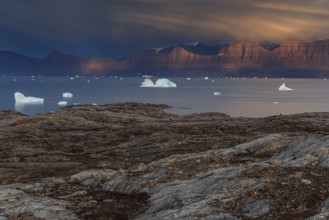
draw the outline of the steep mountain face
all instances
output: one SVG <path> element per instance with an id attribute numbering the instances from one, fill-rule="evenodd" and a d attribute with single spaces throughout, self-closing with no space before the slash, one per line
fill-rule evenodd
<path id="1" fill-rule="evenodd" d="M 271 52 L 267 50 L 260 46 L 257 42 L 250 40 L 244 40 L 244 41 L 232 43 L 231 45 L 219 51 L 218 55 L 220 58 L 221 68 L 228 71 L 236 71 L 238 72 L 245 69 L 252 70 L 260 70 L 265 68 L 269 63 L 271 59 Z"/>
<path id="2" fill-rule="evenodd" d="M 126 60 L 120 61 L 126 68 L 119 70 L 121 71 L 125 71 L 129 73 L 136 73 L 136 71 L 148 74 L 157 75 L 172 75 L 170 76 L 179 75 L 192 74 L 192 75 L 207 71 L 208 72 L 214 71 L 218 68 L 217 55 L 202 55 L 193 53 L 187 50 L 179 45 L 172 47 L 168 47 L 161 50 L 153 50 L 143 53 L 139 51 L 136 51 L 129 56 Z"/>
<path id="3" fill-rule="evenodd" d="M 0 51 L 0 74 L 28 74 L 51 75 L 73 75 L 77 74 L 92 75 L 126 75 L 135 76 L 138 74 L 147 74 L 163 76 L 255 76 L 282 77 L 328 77 L 329 69 L 329 40 L 321 40 L 310 42 L 306 42 L 299 39 L 289 38 L 280 44 L 271 42 L 258 42 L 248 39 L 242 41 L 230 43 L 226 43 L 210 46 L 198 42 L 194 43 L 164 47 L 143 52 L 138 50 L 133 51 L 127 58 L 119 60 L 111 58 L 100 59 L 90 58 L 82 58 L 64 54 L 58 51 L 53 51 L 46 59 L 37 59 L 28 57 L 11 52 L 4 51 Z"/>
<path id="4" fill-rule="evenodd" d="M 202 55 L 193 53 L 187 50 L 181 46 L 177 45 L 167 54 L 163 53 L 159 53 L 155 55 L 149 54 L 145 57 L 144 64 L 150 64 L 151 69 L 157 70 L 160 65 L 161 69 L 158 71 L 170 71 L 173 73 L 178 74 L 182 69 L 186 72 L 193 73 L 194 71 L 198 72 L 200 70 L 204 70 L 202 71 L 209 70 L 207 71 L 215 70 L 217 64 L 216 59 L 216 55 Z M 155 61 L 154 63 L 148 62 L 153 59 Z"/>
<path id="5" fill-rule="evenodd" d="M 282 68 L 302 68 L 305 62 L 307 48 L 307 44 L 303 41 L 296 39 L 287 39 L 276 49 L 272 51 L 273 63 L 274 65 L 278 65 Z"/>
<path id="6" fill-rule="evenodd" d="M 69 74 L 73 74 L 78 72 L 77 66 L 79 66 L 79 65 L 82 60 L 78 57 L 64 54 L 59 51 L 53 50 L 50 54 L 46 59 L 42 60 L 41 61 L 37 71 L 41 74 L 44 75 L 54 75 Z"/>
<path id="7" fill-rule="evenodd" d="M 309 64 L 313 64 L 315 66 L 326 66 L 328 65 L 329 55 L 329 40 L 327 39 L 328 40 L 323 40 L 315 41 L 308 43 L 307 42 L 306 59 Z"/>
<path id="8" fill-rule="evenodd" d="M 22 74 L 31 74 L 35 72 L 40 64 L 40 60 L 21 55 L 13 52 L 7 51 L 0 51 L 0 74 L 9 74 L 14 73 L 19 75 Z"/>

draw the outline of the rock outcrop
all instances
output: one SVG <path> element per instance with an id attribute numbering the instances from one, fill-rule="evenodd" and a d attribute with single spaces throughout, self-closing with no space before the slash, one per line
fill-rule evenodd
<path id="1" fill-rule="evenodd" d="M 329 69 L 329 40 L 321 40 L 310 42 L 306 42 L 299 39 L 290 38 L 285 40 L 280 44 L 268 42 L 258 42 L 248 39 L 236 42 L 219 44 L 213 46 L 209 46 L 199 43 L 171 46 L 149 50 L 144 52 L 136 50 L 130 54 L 127 58 L 121 59 L 106 58 L 102 59 L 88 58 L 82 58 L 64 54 L 58 51 L 53 51 L 49 56 L 44 59 L 39 59 L 27 57 L 10 52 L 0 51 L 0 73 L 4 74 L 65 75 L 74 75 L 78 74 L 89 75 L 118 75 L 135 76 L 139 74 L 148 74 L 160 76 L 202 76 L 206 75 L 211 76 L 255 76 L 278 77 L 320 77 L 327 78 Z"/>
<path id="2" fill-rule="evenodd" d="M 0 219 L 214 219 L 324 219 L 329 217 L 329 113 L 308 113 L 284 116 L 280 115 L 262 118 L 235 118 L 219 113 L 208 113 L 179 116 L 166 113 L 162 110 L 170 106 L 133 103 L 124 103 L 99 106 L 68 106 L 55 113 L 27 116 L 14 111 L 0 111 Z"/>

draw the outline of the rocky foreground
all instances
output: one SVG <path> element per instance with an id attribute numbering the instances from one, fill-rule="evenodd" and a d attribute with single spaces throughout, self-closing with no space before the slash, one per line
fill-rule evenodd
<path id="1" fill-rule="evenodd" d="M 74 106 L 66 107 L 57 112 L 30 117 L 13 111 L 0 111 L 0 219 L 167 219 L 205 219 L 209 220 L 262 219 L 329 219 L 329 113 L 309 113 L 286 116 L 281 115 L 263 118 L 235 118 L 219 113 L 209 113 L 178 116 L 165 113 L 163 109 L 169 106 L 132 103 L 99 106 Z"/>

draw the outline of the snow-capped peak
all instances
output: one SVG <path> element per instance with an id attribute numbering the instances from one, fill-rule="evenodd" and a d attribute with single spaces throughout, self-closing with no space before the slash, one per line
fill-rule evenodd
<path id="1" fill-rule="evenodd" d="M 163 46 L 165 47 L 157 48 L 152 48 L 152 50 L 156 50 L 154 51 L 159 52 L 166 48 L 171 47 L 169 46 Z"/>
<path id="2" fill-rule="evenodd" d="M 190 43 L 185 44 L 187 45 L 194 46 L 194 47 L 198 45 L 199 44 L 201 43 L 199 42 L 192 42 Z"/>

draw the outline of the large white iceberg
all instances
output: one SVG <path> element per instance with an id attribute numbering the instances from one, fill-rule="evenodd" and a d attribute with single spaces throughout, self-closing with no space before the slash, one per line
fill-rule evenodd
<path id="1" fill-rule="evenodd" d="M 19 92 L 17 92 L 14 94 L 15 98 L 15 102 L 18 103 L 24 103 L 39 104 L 43 104 L 44 98 L 40 98 L 34 97 L 26 96 Z"/>
<path id="2" fill-rule="evenodd" d="M 283 84 L 277 89 L 280 91 L 291 91 L 294 90 L 288 87 L 286 87 L 285 83 L 281 83 Z"/>
<path id="3" fill-rule="evenodd" d="M 66 92 L 62 94 L 62 97 L 65 98 L 72 98 L 73 96 L 73 94 L 68 92 Z"/>
<path id="4" fill-rule="evenodd" d="M 144 80 L 140 86 L 141 87 L 148 87 L 165 88 L 169 88 L 173 87 L 171 88 L 177 87 L 177 85 L 169 80 L 164 78 L 162 79 L 158 79 L 154 85 L 153 81 L 150 79 L 144 79 Z"/>
<path id="5" fill-rule="evenodd" d="M 155 87 L 177 87 L 177 85 L 169 80 L 164 78 L 162 79 L 158 79 L 155 84 Z"/>

